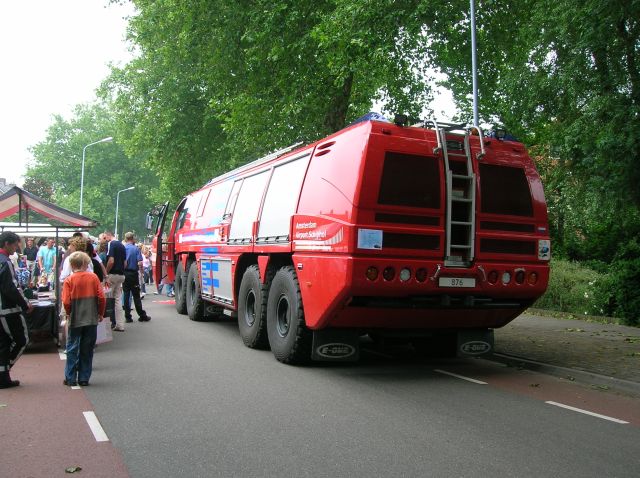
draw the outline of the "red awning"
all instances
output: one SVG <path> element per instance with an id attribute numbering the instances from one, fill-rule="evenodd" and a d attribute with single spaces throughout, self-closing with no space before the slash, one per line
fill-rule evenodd
<path id="1" fill-rule="evenodd" d="M 87 228 L 92 228 L 98 225 L 96 221 L 63 208 L 55 205 L 16 186 L 15 186 L 0 196 L 0 220 L 20 211 L 35 211 L 46 217 L 57 221 L 69 226 L 73 226 Z M 24 217 L 21 222 L 24 222 Z"/>

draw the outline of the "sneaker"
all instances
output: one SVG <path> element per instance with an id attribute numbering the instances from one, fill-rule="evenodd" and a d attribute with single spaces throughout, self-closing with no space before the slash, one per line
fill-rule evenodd
<path id="1" fill-rule="evenodd" d="M 138 319 L 139 322 L 143 322 L 150 321 L 151 319 L 151 317 L 147 315 L 144 317 L 142 317 Z"/>
<path id="2" fill-rule="evenodd" d="M 73 381 L 67 381 L 65 378 L 63 381 L 63 385 L 68 386 L 76 386 L 77 384 L 77 382 Z"/>
<path id="3" fill-rule="evenodd" d="M 132 318 L 128 318 L 124 321 L 127 323 L 133 323 L 133 319 Z"/>
<path id="4" fill-rule="evenodd" d="M 147 294 L 145 293 L 147 292 L 141 292 L 140 296 L 142 300 L 145 296 Z"/>
<path id="5" fill-rule="evenodd" d="M 175 294 L 173 293 L 169 293 L 168 292 L 167 297 L 175 297 Z"/>
<path id="6" fill-rule="evenodd" d="M 89 386 L 89 382 L 87 381 L 79 381 L 78 384 L 79 385 L 84 387 Z"/>
<path id="7" fill-rule="evenodd" d="M 114 331 L 119 332 L 123 332 L 126 330 L 123 328 L 116 327 L 112 330 Z"/>
<path id="8" fill-rule="evenodd" d="M 159 295 L 159 292 L 158 291 L 154 291 L 153 294 L 155 295 Z"/>

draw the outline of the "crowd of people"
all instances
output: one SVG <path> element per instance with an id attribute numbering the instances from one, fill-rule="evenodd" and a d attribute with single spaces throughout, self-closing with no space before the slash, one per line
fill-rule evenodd
<path id="1" fill-rule="evenodd" d="M 34 238 L 27 238 L 24 244 L 17 234 L 7 231 L 0 233 L 0 389 L 18 386 L 20 381 L 10 379 L 10 371 L 26 347 L 29 337 L 25 315 L 34 309 L 29 300 L 41 292 L 61 287 L 61 323 L 67 330 L 65 375 L 63 383 L 69 386 L 89 386 L 98 324 L 108 317 L 113 332 L 124 332 L 126 323 L 133 322 L 131 301 L 141 322 L 149 322 L 151 318 L 141 304 L 146 292 L 146 284 L 152 284 L 155 253 L 149 246 L 137 243 L 134 233 L 127 231 L 122 242 L 116 239 L 112 231 L 105 231 L 95 241 L 85 233 L 76 232 L 65 244 L 56 244 L 53 238 L 44 239 L 37 243 Z M 168 296 L 173 296 L 173 285 L 162 282 L 155 293 L 162 293 L 164 285 Z"/>

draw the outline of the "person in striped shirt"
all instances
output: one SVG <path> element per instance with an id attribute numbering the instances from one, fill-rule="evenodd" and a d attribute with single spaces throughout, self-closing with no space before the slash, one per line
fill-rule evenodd
<path id="1" fill-rule="evenodd" d="M 93 353 L 97 336 L 97 324 L 103 320 L 106 302 L 102 284 L 94 273 L 86 271 L 91 260 L 85 252 L 75 251 L 68 258 L 73 272 L 63 283 L 62 303 L 69 318 L 69 327 L 67 341 L 67 360 L 66 360 L 64 385 L 73 386 L 78 384 L 82 386 L 88 386 L 92 371 Z"/>

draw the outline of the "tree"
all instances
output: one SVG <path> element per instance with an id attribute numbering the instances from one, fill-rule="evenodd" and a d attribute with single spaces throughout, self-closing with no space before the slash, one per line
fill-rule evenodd
<path id="1" fill-rule="evenodd" d="M 374 99 L 385 99 L 388 108 L 418 114 L 431 94 L 431 84 L 425 81 L 426 65 L 421 59 L 427 43 L 421 18 L 431 18 L 434 8 L 417 1 L 293 0 L 232 2 L 203 0 L 186 3 L 173 0 L 135 0 L 138 13 L 130 22 L 129 38 L 139 51 L 139 56 L 125 68 L 114 68 L 101 90 L 101 96 L 112 103 L 118 117 L 117 127 L 129 155 L 145 155 L 161 175 L 164 188 L 174 200 L 221 172 L 297 141 L 310 142 L 335 131 L 369 110 Z"/>
<path id="2" fill-rule="evenodd" d="M 54 190 L 52 185 L 48 180 L 44 178 L 27 175 L 23 184 L 23 189 L 40 197 L 48 201 L 52 201 L 53 197 Z"/>
<path id="3" fill-rule="evenodd" d="M 57 114 L 48 130 L 46 139 L 32 147 L 34 159 L 28 168 L 25 177 L 25 188 L 65 208 L 76 211 L 79 207 L 81 174 L 82 151 L 85 146 L 101 138 L 113 135 L 112 114 L 102 104 L 76 106 L 73 119 L 67 120 Z M 136 190 L 120 195 L 120 217 L 126 217 L 126 225 L 140 232 L 144 232 L 144 217 L 152 203 L 150 199 L 158 184 L 157 176 L 140 161 L 134 160 L 126 156 L 116 137 L 114 142 L 95 145 L 86 150 L 83 201 L 83 214 L 98 221 L 101 229 L 113 227 L 115 216 L 116 191 L 134 185 Z"/>

